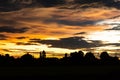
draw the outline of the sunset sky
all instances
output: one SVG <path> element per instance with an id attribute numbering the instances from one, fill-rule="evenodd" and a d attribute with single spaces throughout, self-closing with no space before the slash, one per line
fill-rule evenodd
<path id="1" fill-rule="evenodd" d="M 32 52 L 30 53 L 38 57 L 38 52 L 45 50 L 48 54 L 50 56 L 61 56 L 65 53 L 68 53 L 81 50 L 86 51 L 91 51 L 96 52 L 107 51 L 111 53 L 120 52 L 120 1 L 118 0 L 0 0 L 0 53 L 3 54 L 3 55 L 7 53 L 13 56 L 17 57 L 22 55 L 28 52 Z"/>

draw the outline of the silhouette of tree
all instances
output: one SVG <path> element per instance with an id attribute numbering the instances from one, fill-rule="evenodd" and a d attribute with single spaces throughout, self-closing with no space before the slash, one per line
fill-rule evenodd
<path id="1" fill-rule="evenodd" d="M 84 56 L 84 54 L 81 50 L 80 52 L 79 50 L 78 55 L 82 60 Z"/>
<path id="2" fill-rule="evenodd" d="M 68 65 L 70 63 L 70 59 L 67 53 L 65 53 L 64 57 L 60 59 L 59 63 L 64 65 Z"/>
<path id="3" fill-rule="evenodd" d="M 81 51 L 77 52 L 74 52 L 70 54 L 70 59 L 73 64 L 82 64 L 84 61 L 84 53 Z"/>
<path id="4" fill-rule="evenodd" d="M 110 55 L 106 52 L 102 52 L 100 56 L 102 64 L 119 64 L 119 60 L 117 56 L 113 57 L 109 56 Z"/>
<path id="5" fill-rule="evenodd" d="M 3 56 L 3 61 L 4 63 L 2 64 L 7 65 L 13 65 L 14 63 L 14 57 L 9 55 L 10 54 L 5 54 L 5 56 Z"/>
<path id="6" fill-rule="evenodd" d="M 111 64 L 111 62 L 112 56 L 111 58 L 107 52 L 102 52 L 100 55 L 101 63 L 104 64 Z"/>
<path id="7" fill-rule="evenodd" d="M 31 54 L 27 53 L 28 54 L 24 54 L 23 57 L 22 55 L 20 59 L 22 64 L 25 65 L 32 65 L 34 62 L 34 58 Z"/>
<path id="8" fill-rule="evenodd" d="M 115 65 L 120 64 L 119 59 L 119 58 L 115 56 L 116 57 L 112 57 L 111 62 L 111 63 Z"/>
<path id="9" fill-rule="evenodd" d="M 103 60 L 109 59 L 110 57 L 108 53 L 107 52 L 103 52 L 100 54 L 100 58 Z"/>
<path id="10" fill-rule="evenodd" d="M 97 62 L 97 60 L 92 52 L 88 52 L 88 54 L 87 52 L 84 58 L 85 58 L 85 64 L 96 64 Z"/>
<path id="11" fill-rule="evenodd" d="M 48 66 L 55 65 L 53 66 L 58 65 L 120 65 L 120 61 L 118 57 L 116 55 L 115 57 L 109 56 L 110 55 L 106 52 L 102 52 L 100 55 L 100 59 L 97 59 L 92 52 L 89 52 L 84 55 L 85 54 L 81 51 L 75 52 L 70 53 L 70 55 L 69 57 L 67 53 L 66 53 L 63 58 L 59 59 L 54 57 L 55 58 L 47 58 L 46 56 L 46 52 L 43 50 L 44 51 L 40 52 L 40 58 L 37 59 L 32 56 L 32 55 L 28 53 L 23 55 L 19 58 L 16 58 L 16 59 L 12 56 L 8 55 L 10 54 L 0 55 L 0 66 L 12 66 L 10 65 L 14 66 L 12 65 L 16 66 L 14 65 L 19 66 L 41 66 L 43 65 Z"/>
<path id="12" fill-rule="evenodd" d="M 66 53 L 65 52 L 64 58 L 68 58 L 68 54 Z"/>
<path id="13" fill-rule="evenodd" d="M 46 52 L 43 50 L 44 51 L 40 52 L 40 58 L 46 58 Z"/>

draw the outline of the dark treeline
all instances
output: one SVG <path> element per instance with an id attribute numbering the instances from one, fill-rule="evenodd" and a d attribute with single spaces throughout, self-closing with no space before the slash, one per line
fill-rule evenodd
<path id="1" fill-rule="evenodd" d="M 106 52 L 102 52 L 99 57 L 100 57 L 99 59 L 94 56 L 94 53 L 90 52 L 89 52 L 85 54 L 81 51 L 70 53 L 69 57 L 68 54 L 65 54 L 64 57 L 59 59 L 60 58 L 48 58 L 46 57 L 46 53 L 47 52 L 43 51 L 41 52 L 40 53 L 40 57 L 38 58 L 34 58 L 34 56 L 32 56 L 32 55 L 28 53 L 23 55 L 19 58 L 14 58 L 14 57 L 9 55 L 9 54 L 4 55 L 0 55 L 0 66 L 47 66 L 45 65 L 49 66 L 49 65 L 51 66 L 60 65 L 58 66 L 63 65 L 120 65 L 120 61 L 117 56 L 113 57 L 111 56 Z"/>

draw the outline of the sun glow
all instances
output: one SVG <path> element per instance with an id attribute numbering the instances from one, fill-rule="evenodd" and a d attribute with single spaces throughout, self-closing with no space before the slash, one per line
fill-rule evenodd
<path id="1" fill-rule="evenodd" d="M 50 51 L 51 52 L 50 55 L 46 56 L 48 57 L 59 56 L 61 53 L 62 55 L 61 56 L 65 54 L 66 53 L 68 53 L 76 51 L 77 50 L 73 50 L 61 48 L 57 48 L 49 47 L 52 45 L 46 45 L 42 44 L 41 46 L 41 44 L 37 45 L 17 45 L 14 43 L 7 43 L 2 46 L 0 46 L 1 52 L 4 52 L 5 55 L 6 53 L 12 55 L 10 56 L 15 56 L 16 58 L 19 57 L 24 54 L 29 53 L 31 54 L 36 58 L 40 57 L 39 56 L 39 52 L 45 50 L 47 54 L 48 52 L 48 55 Z"/>
<path id="2" fill-rule="evenodd" d="M 43 39 L 47 40 L 60 40 L 57 38 L 53 37 L 50 37 L 46 38 Z"/>
<path id="3" fill-rule="evenodd" d="M 88 39 L 93 40 L 100 40 L 104 42 L 111 43 L 119 43 L 120 39 L 119 35 L 120 37 L 120 35 L 119 31 L 100 31 L 102 32 L 97 32 L 91 33 L 88 37 Z"/>

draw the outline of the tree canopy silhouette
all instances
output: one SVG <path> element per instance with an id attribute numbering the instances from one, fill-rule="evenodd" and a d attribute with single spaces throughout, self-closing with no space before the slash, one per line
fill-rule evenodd
<path id="1" fill-rule="evenodd" d="M 29 53 L 27 53 L 23 55 L 19 58 L 14 58 L 14 57 L 9 55 L 9 54 L 4 55 L 0 55 L 0 66 L 7 66 L 5 65 L 16 66 L 18 65 L 21 66 L 19 65 L 24 66 L 35 66 L 39 65 L 37 66 L 48 65 L 120 65 L 120 61 L 118 57 L 117 56 L 113 57 L 111 56 L 106 52 L 102 52 L 99 57 L 100 57 L 100 59 L 95 57 L 94 53 L 90 52 L 86 52 L 88 53 L 84 54 L 85 53 L 81 51 L 69 53 L 71 54 L 69 56 L 66 52 L 65 55 L 65 56 L 61 58 L 60 59 L 56 57 L 57 58 L 53 57 L 55 58 L 50 58 L 46 57 L 46 53 L 47 52 L 43 51 L 38 55 L 40 55 L 39 58 L 35 59 L 37 58 L 33 58 L 35 57 Z"/>

